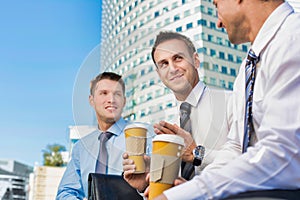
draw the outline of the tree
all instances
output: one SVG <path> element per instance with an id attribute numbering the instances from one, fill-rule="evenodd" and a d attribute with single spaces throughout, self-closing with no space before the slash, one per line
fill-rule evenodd
<path id="1" fill-rule="evenodd" d="M 66 163 L 63 161 L 61 152 L 67 151 L 66 150 L 65 146 L 57 144 L 53 144 L 51 145 L 47 145 L 46 151 L 45 149 L 43 154 L 44 162 L 44 166 L 55 166 L 59 167 L 60 166 L 64 166 Z"/>

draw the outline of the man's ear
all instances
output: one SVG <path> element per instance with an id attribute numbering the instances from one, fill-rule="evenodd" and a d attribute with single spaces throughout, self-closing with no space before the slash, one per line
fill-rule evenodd
<path id="1" fill-rule="evenodd" d="M 161 79 L 161 75 L 158 68 L 156 66 L 156 71 L 160 79 Z"/>
<path id="2" fill-rule="evenodd" d="M 89 104 L 93 107 L 94 107 L 94 103 L 93 96 L 91 95 L 89 95 Z"/>
<path id="3" fill-rule="evenodd" d="M 199 56 L 195 51 L 193 55 L 194 63 L 196 69 L 200 67 L 200 60 Z"/>

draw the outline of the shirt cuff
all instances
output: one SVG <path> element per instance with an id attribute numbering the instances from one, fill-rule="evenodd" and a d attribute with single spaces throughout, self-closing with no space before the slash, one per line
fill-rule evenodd
<path id="1" fill-rule="evenodd" d="M 208 199 L 207 192 L 204 188 L 206 188 L 205 187 L 202 182 L 198 181 L 200 180 L 193 179 L 180 185 L 174 187 L 163 192 L 165 196 L 166 196 L 168 200 L 178 200 L 187 199 L 185 200 L 192 199 L 203 200 Z"/>

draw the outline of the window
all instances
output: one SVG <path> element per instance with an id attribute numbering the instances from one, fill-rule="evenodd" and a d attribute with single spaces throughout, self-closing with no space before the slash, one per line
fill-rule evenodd
<path id="1" fill-rule="evenodd" d="M 217 42 L 219 45 L 223 45 L 222 38 L 218 37 L 217 38 Z"/>
<path id="2" fill-rule="evenodd" d="M 216 29 L 216 24 L 214 22 L 210 22 L 210 28 L 212 29 Z"/>
<path id="3" fill-rule="evenodd" d="M 153 67 L 151 65 L 148 69 L 148 73 L 149 73 L 153 71 Z M 147 58 L 148 58 L 148 57 L 147 56 Z M 150 60 L 150 57 L 149 58 Z"/>
<path id="4" fill-rule="evenodd" d="M 238 63 L 242 63 L 242 59 L 239 55 L 238 57 L 237 55 L 236 60 L 237 58 L 236 62 Z"/>
<path id="5" fill-rule="evenodd" d="M 246 45 L 242 45 L 242 49 L 245 53 L 246 51 L 247 53 L 248 49 Z"/>
<path id="6" fill-rule="evenodd" d="M 184 13 L 184 17 L 186 17 L 190 15 L 190 10 L 186 10 Z"/>
<path id="7" fill-rule="evenodd" d="M 154 16 L 155 18 L 159 16 L 159 11 L 156 11 L 154 14 Z"/>
<path id="8" fill-rule="evenodd" d="M 146 114 L 145 113 L 145 109 L 142 109 L 140 113 L 140 117 L 144 117 Z"/>
<path id="9" fill-rule="evenodd" d="M 201 66 L 205 69 L 209 69 L 209 63 L 207 62 L 201 62 L 200 66 L 203 65 Z"/>
<path id="10" fill-rule="evenodd" d="M 201 54 L 200 53 L 206 54 L 207 53 L 207 49 L 204 47 L 200 48 L 197 49 L 197 53 Z"/>
<path id="11" fill-rule="evenodd" d="M 197 13 L 197 12 L 201 12 L 201 8 L 202 7 L 198 6 L 194 8 L 194 12 Z"/>
<path id="12" fill-rule="evenodd" d="M 177 29 L 176 27 L 176 32 L 182 32 L 182 27 L 178 27 Z"/>
<path id="13" fill-rule="evenodd" d="M 213 58 L 214 57 L 216 56 L 216 51 L 214 49 L 210 49 L 210 54 Z"/>
<path id="14" fill-rule="evenodd" d="M 158 109 L 159 111 L 163 110 L 163 106 L 161 102 L 159 105 L 158 103 Z"/>
<path id="15" fill-rule="evenodd" d="M 230 70 L 230 75 L 232 76 L 236 76 L 236 70 L 232 68 Z"/>
<path id="16" fill-rule="evenodd" d="M 196 34 L 195 36 L 194 34 L 194 39 L 195 41 L 200 40 L 201 35 L 200 34 Z"/>
<path id="17" fill-rule="evenodd" d="M 160 95 L 160 90 L 159 89 L 155 91 L 155 97 L 159 97 Z"/>
<path id="18" fill-rule="evenodd" d="M 170 23 L 170 18 L 167 18 L 165 21 L 165 25 L 171 24 Z"/>
<path id="19" fill-rule="evenodd" d="M 149 83 L 149 86 L 151 86 L 155 84 L 155 83 L 154 79 L 151 79 Z"/>
<path id="20" fill-rule="evenodd" d="M 144 96 L 140 96 L 139 101 L 139 103 L 143 103 L 144 101 Z"/>
<path id="21" fill-rule="evenodd" d="M 232 54 L 228 54 L 228 60 L 232 62 L 234 61 L 233 55 Z"/>
<path id="22" fill-rule="evenodd" d="M 158 22 L 156 25 L 157 28 L 160 28 L 161 26 L 161 22 Z"/>
<path id="23" fill-rule="evenodd" d="M 200 9 L 202 13 L 205 13 L 205 7 L 202 5 L 200 5 Z"/>
<path id="24" fill-rule="evenodd" d="M 179 15 L 175 15 L 174 17 L 174 21 L 176 21 L 180 19 L 180 16 Z"/>
<path id="25" fill-rule="evenodd" d="M 221 68 L 221 72 L 224 74 L 227 74 L 227 67 L 226 66 L 222 66 Z"/>
<path id="26" fill-rule="evenodd" d="M 172 5 L 172 9 L 179 7 L 178 6 L 178 2 L 174 2 Z"/>
<path id="27" fill-rule="evenodd" d="M 225 40 L 225 42 L 226 46 L 231 47 L 231 44 L 229 40 Z"/>
<path id="28" fill-rule="evenodd" d="M 223 52 L 219 52 L 219 58 L 221 59 L 225 59 L 225 53 Z"/>
<path id="29" fill-rule="evenodd" d="M 207 10 L 208 15 L 213 15 L 213 9 L 212 8 L 208 8 L 208 12 Z"/>
<path id="30" fill-rule="evenodd" d="M 193 23 L 191 22 L 192 23 L 188 23 L 186 26 L 186 28 L 187 30 L 192 28 L 193 27 Z"/>
<path id="31" fill-rule="evenodd" d="M 228 89 L 233 90 L 233 82 L 228 82 Z"/>
<path id="32" fill-rule="evenodd" d="M 216 85 L 216 78 L 210 77 L 210 84 L 212 85 Z"/>
<path id="33" fill-rule="evenodd" d="M 150 42 L 150 46 L 153 46 L 154 42 L 154 39 L 151 39 Z"/>
<path id="34" fill-rule="evenodd" d="M 147 96 L 147 101 L 151 100 L 152 98 L 152 93 L 148 93 Z"/>
<path id="35" fill-rule="evenodd" d="M 222 88 L 226 88 L 225 80 L 220 80 L 220 85 Z"/>
<path id="36" fill-rule="evenodd" d="M 173 106 L 172 102 L 168 102 L 166 105 L 166 108 L 172 108 L 172 104 Z"/>
<path id="37" fill-rule="evenodd" d="M 217 64 L 213 64 L 213 71 L 219 72 L 217 71 L 219 71 L 218 66 Z"/>
<path id="38" fill-rule="evenodd" d="M 213 41 L 213 35 L 208 34 L 208 41 L 211 42 Z"/>
<path id="39" fill-rule="evenodd" d="M 154 3 L 153 1 L 149 3 L 149 9 L 153 7 Z"/>
<path id="40" fill-rule="evenodd" d="M 147 86 L 145 82 L 143 83 L 142 84 L 141 88 L 142 90 L 145 89 Z"/>
<path id="41" fill-rule="evenodd" d="M 197 21 L 197 24 L 200 25 L 206 26 L 207 25 L 207 21 L 205 19 L 201 19 Z"/>

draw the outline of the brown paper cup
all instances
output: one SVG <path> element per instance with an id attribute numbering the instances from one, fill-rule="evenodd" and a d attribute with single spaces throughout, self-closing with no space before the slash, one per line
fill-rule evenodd
<path id="1" fill-rule="evenodd" d="M 181 156 L 182 150 L 184 146 L 184 140 L 182 137 L 175 135 L 164 134 L 162 135 L 157 135 L 153 140 L 153 147 L 151 160 L 150 173 L 150 181 L 149 200 L 151 200 L 163 193 L 166 190 L 172 187 L 175 179 L 178 177 L 181 161 Z"/>
<path id="2" fill-rule="evenodd" d="M 135 174 L 144 173 L 145 173 L 145 164 L 144 159 L 143 157 L 146 152 L 147 127 L 143 124 L 141 123 L 133 123 L 126 126 L 124 132 L 125 130 L 126 150 L 129 155 L 129 159 L 133 159 L 136 166 Z"/>

